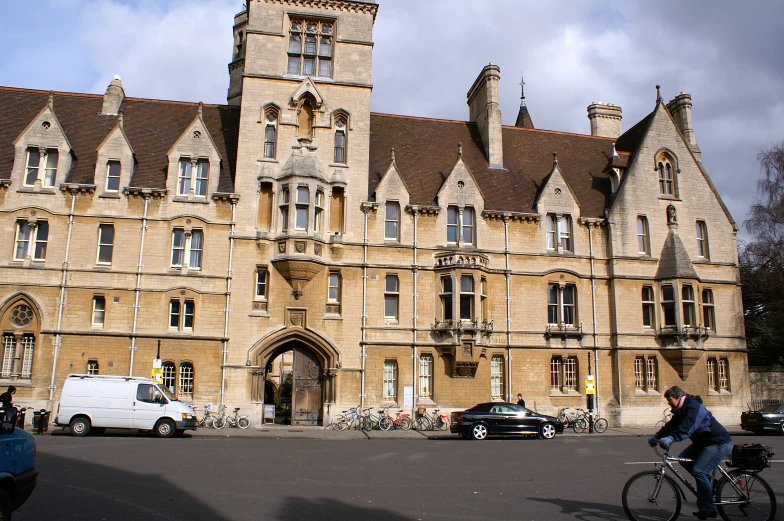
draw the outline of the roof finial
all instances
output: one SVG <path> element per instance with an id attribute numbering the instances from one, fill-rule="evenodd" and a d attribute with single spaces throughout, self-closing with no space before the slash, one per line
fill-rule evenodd
<path id="1" fill-rule="evenodd" d="M 612 146 L 612 153 L 611 157 L 619 157 L 619 155 L 616 150 L 616 145 L 613 141 Z"/>
<path id="2" fill-rule="evenodd" d="M 48 101 L 47 103 L 50 110 L 53 110 L 54 100 L 54 91 L 50 90 L 49 93 Z"/>
<path id="3" fill-rule="evenodd" d="M 557 152 L 553 152 L 553 165 L 554 167 L 558 165 Z"/>
<path id="4" fill-rule="evenodd" d="M 459 142 L 458 145 L 458 155 L 459 159 L 462 159 L 463 155 L 463 146 L 462 142 Z"/>
<path id="5" fill-rule="evenodd" d="M 391 162 L 394 163 L 396 162 L 395 149 L 393 148 L 391 148 Z"/>
<path id="6" fill-rule="evenodd" d="M 198 115 L 200 119 L 203 115 L 203 102 L 199 101 L 198 104 Z"/>
<path id="7" fill-rule="evenodd" d="M 656 99 L 657 103 L 662 101 L 661 95 L 660 92 L 660 85 L 656 85 L 657 97 Z"/>
<path id="8" fill-rule="evenodd" d="M 123 128 L 124 124 L 124 114 L 123 110 L 120 110 L 118 113 L 118 124 L 120 128 Z"/>
<path id="9" fill-rule="evenodd" d="M 525 85 L 523 73 L 521 70 L 521 80 L 520 84 L 521 88 L 521 106 L 525 106 L 526 102 L 525 104 L 524 85 Z"/>

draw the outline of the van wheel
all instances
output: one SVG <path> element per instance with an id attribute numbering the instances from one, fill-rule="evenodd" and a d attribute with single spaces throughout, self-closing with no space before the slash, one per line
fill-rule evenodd
<path id="1" fill-rule="evenodd" d="M 8 493 L 5 489 L 0 489 L 0 521 L 7 521 L 11 519 L 12 506 L 10 497 Z"/>
<path id="2" fill-rule="evenodd" d="M 171 420 L 167 419 L 162 419 L 155 425 L 154 432 L 157 437 L 164 438 L 168 438 L 172 437 L 175 433 L 175 425 Z"/>
<path id="3" fill-rule="evenodd" d="M 81 437 L 85 436 L 89 434 L 91 429 L 91 424 L 89 419 L 85 417 L 79 417 L 72 420 L 70 424 L 70 427 L 72 435 L 77 437 Z"/>

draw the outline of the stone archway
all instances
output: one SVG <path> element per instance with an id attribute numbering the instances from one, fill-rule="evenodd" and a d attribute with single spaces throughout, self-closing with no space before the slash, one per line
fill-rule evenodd
<path id="1" fill-rule="evenodd" d="M 40 309 L 34 301 L 27 295 L 19 293 L 8 298 L 0 307 L 0 378 L 14 380 L 31 380 L 36 347 L 39 347 L 40 341 L 41 320 Z"/>
<path id="2" fill-rule="evenodd" d="M 275 332 L 261 339 L 249 350 L 249 359 L 257 366 L 265 368 L 265 373 L 270 362 L 283 353 L 293 352 L 293 361 L 291 367 L 292 381 L 291 425 L 321 425 L 324 417 L 324 403 L 334 403 L 335 390 L 334 385 L 334 377 L 339 366 L 339 352 L 331 343 L 314 331 L 295 326 Z"/>

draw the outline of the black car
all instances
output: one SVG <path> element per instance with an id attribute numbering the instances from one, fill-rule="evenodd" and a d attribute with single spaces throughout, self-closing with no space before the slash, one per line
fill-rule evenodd
<path id="1" fill-rule="evenodd" d="M 770 405 L 762 407 L 759 411 L 749 411 L 741 413 L 741 428 L 759 434 L 765 431 L 774 431 L 784 435 L 784 404 L 779 404 L 775 405 Z"/>
<path id="2" fill-rule="evenodd" d="M 451 432 L 460 434 L 464 439 L 484 440 L 488 435 L 516 435 L 539 436 L 545 439 L 551 439 L 565 430 L 563 424 L 554 417 L 539 414 L 519 405 L 508 403 L 501 403 L 494 402 L 479 404 L 465 411 L 451 413 Z"/>

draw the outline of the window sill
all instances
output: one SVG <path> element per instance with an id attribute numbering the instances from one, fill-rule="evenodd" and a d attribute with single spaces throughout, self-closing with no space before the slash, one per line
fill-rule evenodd
<path id="1" fill-rule="evenodd" d="M 547 255 L 551 256 L 568 257 L 574 257 L 575 255 L 574 251 L 568 250 L 569 251 L 555 250 L 548 249 L 547 251 Z"/>
<path id="2" fill-rule="evenodd" d="M 438 404 L 431 399 L 428 398 L 424 399 L 419 399 L 417 402 L 417 406 L 426 406 L 433 407 L 438 406 L 436 405 Z"/>
<path id="3" fill-rule="evenodd" d="M 396 319 L 389 319 L 385 318 L 384 321 L 384 325 L 387 326 L 395 326 L 399 325 L 399 321 Z"/>
<path id="4" fill-rule="evenodd" d="M 35 386 L 30 378 L 12 377 L 2 377 L 0 380 L 0 386 L 13 385 L 18 388 L 34 388 Z"/>
<path id="5" fill-rule="evenodd" d="M 96 264 L 94 267 L 95 270 L 105 270 L 107 271 L 111 269 L 113 265 L 109 264 Z"/>
<path id="6" fill-rule="evenodd" d="M 210 204 L 206 196 L 202 198 L 202 196 L 190 198 L 186 196 L 176 196 L 171 200 L 174 202 L 188 203 L 197 204 Z"/>
<path id="7" fill-rule="evenodd" d="M 268 158 L 262 157 L 264 158 L 257 159 L 257 162 L 270 163 L 279 163 L 279 161 L 275 158 Z"/>
<path id="8" fill-rule="evenodd" d="M 393 408 L 397 408 L 399 407 L 397 402 L 395 398 L 384 398 L 382 402 L 382 406 L 387 407 Z"/>
<path id="9" fill-rule="evenodd" d="M 17 193 L 29 193 L 34 194 L 53 195 L 57 194 L 55 188 L 42 188 L 38 190 L 32 187 L 24 187 L 17 190 Z"/>
<path id="10" fill-rule="evenodd" d="M 710 258 L 702 257 L 698 257 L 697 259 L 693 260 L 693 263 L 696 264 L 710 264 L 711 262 Z"/>
<path id="11" fill-rule="evenodd" d="M 558 391 L 551 391 L 549 395 L 551 397 L 580 397 L 582 396 L 579 392 L 575 391 L 562 392 Z"/>
<path id="12" fill-rule="evenodd" d="M 117 193 L 103 193 L 98 196 L 99 198 L 108 199 L 121 199 L 121 196 Z"/>
<path id="13" fill-rule="evenodd" d="M 639 396 L 642 397 L 646 396 L 653 397 L 661 397 L 660 393 L 654 390 L 648 390 L 648 391 L 636 389 L 635 392 L 635 396 Z"/>
<path id="14" fill-rule="evenodd" d="M 721 391 L 709 390 L 708 393 L 709 396 L 730 396 L 733 394 L 729 391 Z"/>
<path id="15" fill-rule="evenodd" d="M 322 316 L 323 320 L 333 320 L 342 321 L 343 317 L 339 314 L 338 314 L 327 313 Z"/>
<path id="16" fill-rule="evenodd" d="M 349 165 L 346 163 L 332 163 L 328 165 L 331 169 L 333 167 L 336 168 L 349 168 Z"/>
<path id="17" fill-rule="evenodd" d="M 678 197 L 674 195 L 659 194 L 658 199 L 663 200 L 677 201 L 681 201 L 682 200 Z"/>
<path id="18" fill-rule="evenodd" d="M 252 312 L 247 316 L 251 317 L 262 318 L 269 318 L 270 316 L 267 312 L 255 311 L 256 312 Z"/>

